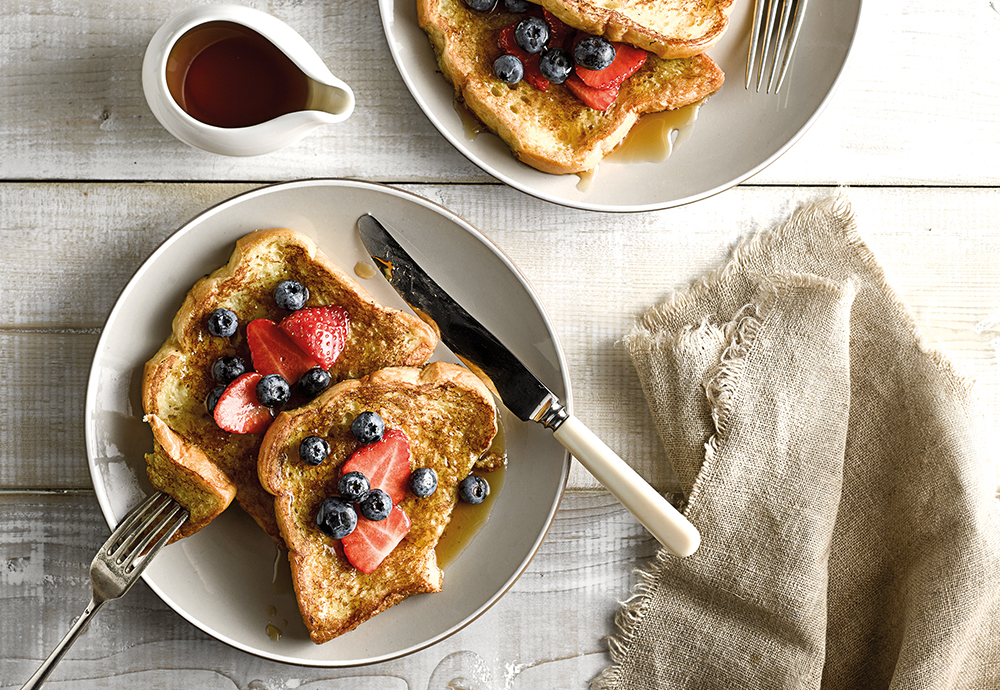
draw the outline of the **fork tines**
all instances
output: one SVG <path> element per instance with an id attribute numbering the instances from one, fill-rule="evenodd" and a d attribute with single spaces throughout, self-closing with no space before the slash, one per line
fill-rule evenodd
<path id="1" fill-rule="evenodd" d="M 766 89 L 768 93 L 779 90 L 787 72 L 791 56 L 798 38 L 802 16 L 808 0 L 755 0 L 754 15 L 751 33 L 745 81 L 745 87 L 749 89 L 756 66 L 756 91 L 760 91 L 766 63 L 770 62 L 769 76 Z"/>
<path id="2" fill-rule="evenodd" d="M 164 545 L 168 542 L 187 517 L 187 511 L 170 496 L 161 492 L 157 492 L 149 497 L 139 506 L 129 513 L 117 527 L 105 546 L 105 554 L 119 566 L 125 564 L 124 573 L 129 573 L 140 564 L 140 560 L 148 560 Z"/>

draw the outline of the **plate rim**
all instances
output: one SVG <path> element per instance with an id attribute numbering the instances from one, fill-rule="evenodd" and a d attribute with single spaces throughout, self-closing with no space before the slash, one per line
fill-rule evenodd
<path id="1" fill-rule="evenodd" d="M 806 120 L 788 139 L 785 143 L 760 162 L 726 182 L 683 198 L 649 203 L 613 205 L 574 200 L 545 193 L 502 172 L 478 157 L 443 125 L 425 98 L 418 90 L 398 51 L 394 33 L 392 11 L 395 0 L 378 0 L 378 6 L 384 37 L 397 71 L 410 94 L 424 115 L 453 148 L 478 167 L 501 182 L 530 196 L 561 206 L 582 210 L 613 213 L 633 213 L 659 211 L 687 205 L 714 196 L 742 183 L 764 170 L 786 153 L 813 125 L 823 113 L 837 91 L 855 48 L 865 0 L 857 0 L 857 9 L 844 57 L 826 93 Z"/>
<path id="2" fill-rule="evenodd" d="M 450 220 L 496 255 L 524 289 L 551 336 L 559 375 L 565 392 L 562 397 L 568 410 L 573 411 L 573 399 L 568 363 L 557 332 L 552 321 L 527 278 L 499 246 L 469 222 L 443 205 L 409 191 L 381 183 L 332 177 L 312 177 L 263 185 L 241 192 L 211 205 L 181 224 L 142 261 L 126 282 L 102 326 L 88 373 L 84 412 L 87 463 L 98 504 L 109 529 L 113 529 L 119 519 L 113 514 L 108 492 L 92 452 L 95 442 L 92 415 L 98 397 L 99 361 L 106 346 L 106 339 L 111 337 L 108 326 L 124 307 L 125 299 L 135 288 L 142 275 L 173 244 L 206 219 L 254 197 L 277 193 L 285 189 L 314 187 L 363 189 L 392 196 L 427 208 Z M 310 659 L 268 652 L 248 646 L 197 620 L 177 603 L 145 573 L 141 577 L 153 592 L 175 612 L 189 623 L 218 641 L 260 658 L 306 667 L 343 668 L 366 666 L 405 657 L 428 648 L 457 633 L 479 618 L 510 591 L 531 564 L 553 524 L 566 490 L 572 461 L 568 450 L 563 453 L 561 476 L 555 498 L 545 516 L 544 527 L 531 544 L 526 556 L 503 585 L 465 618 L 450 628 L 420 642 L 390 653 L 348 660 Z"/>

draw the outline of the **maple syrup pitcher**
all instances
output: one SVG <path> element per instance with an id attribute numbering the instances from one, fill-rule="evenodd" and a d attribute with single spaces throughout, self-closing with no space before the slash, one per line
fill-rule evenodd
<path id="1" fill-rule="evenodd" d="M 263 12 L 240 6 L 217 5 L 190 9 L 168 21 L 152 38 L 143 63 L 143 86 L 150 107 L 161 124 L 181 141 L 212 152 L 228 155 L 255 155 L 267 153 L 301 139 L 315 126 L 344 121 L 354 110 L 354 95 L 350 88 L 331 73 L 317 53 L 291 27 Z"/>

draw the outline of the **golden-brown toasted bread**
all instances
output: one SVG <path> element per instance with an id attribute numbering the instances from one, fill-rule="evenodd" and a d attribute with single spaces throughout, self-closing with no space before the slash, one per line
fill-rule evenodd
<path id="1" fill-rule="evenodd" d="M 701 101 L 721 87 L 724 77 L 717 65 L 705 55 L 666 61 L 650 54 L 642 67 L 625 81 L 614 103 L 604 112 L 585 105 L 564 85 L 552 84 L 544 93 L 523 80 L 512 87 L 502 82 L 493 72 L 493 62 L 502 54 L 497 39 L 503 28 L 517 21 L 521 15 L 497 11 L 486 13 L 470 10 L 462 0 L 418 0 L 418 21 L 430 38 L 442 72 L 455 88 L 456 95 L 485 126 L 498 135 L 521 161 L 541 171 L 556 174 L 577 173 L 595 169 L 603 158 L 621 143 L 642 114 L 674 109 Z"/>
<path id="2" fill-rule="evenodd" d="M 346 632 L 411 595 L 441 591 L 442 576 L 434 550 L 456 504 L 459 482 L 468 475 L 479 457 L 488 450 L 497 431 L 495 406 L 491 395 L 479 379 L 459 365 L 437 362 L 422 368 L 389 368 L 359 380 L 343 381 L 306 406 L 279 415 L 266 434 L 259 455 L 260 483 L 274 495 L 278 523 L 288 547 L 294 585 L 303 618 L 313 641 L 320 644 Z M 398 504 L 410 518 L 411 530 L 371 575 L 355 571 L 344 555 L 339 541 L 324 534 L 316 525 L 316 511 L 325 497 L 336 494 L 341 465 L 358 446 L 349 427 L 358 413 L 368 410 L 379 413 L 388 429 L 401 429 L 408 437 L 412 454 L 411 468 L 430 467 L 437 472 L 438 488 L 430 497 L 418 498 L 410 493 Z M 313 434 L 327 439 L 332 452 L 320 466 L 308 465 L 298 458 L 298 442 Z"/>
<path id="3" fill-rule="evenodd" d="M 595 35 L 602 35 L 610 40 L 628 43 L 653 53 L 664 59 L 691 57 L 705 52 L 721 38 L 728 26 L 728 18 L 735 0 L 615 0 L 611 2 L 589 2 L 585 0 L 536 0 L 539 4 L 569 25 Z"/>
<path id="4" fill-rule="evenodd" d="M 196 474 L 205 477 L 203 455 L 236 490 L 236 500 L 273 538 L 281 540 L 274 516 L 273 498 L 261 487 L 257 477 L 257 453 L 263 434 L 234 434 L 220 429 L 206 408 L 205 399 L 218 384 L 212 379 L 212 364 L 223 355 L 239 355 L 249 367 L 252 361 L 245 339 L 245 325 L 257 317 L 279 321 L 286 313 L 275 304 L 272 292 L 279 281 L 292 278 L 306 285 L 311 293 L 307 306 L 340 305 L 351 315 L 347 343 L 330 371 L 333 380 L 358 377 L 387 366 L 420 365 L 428 360 L 436 344 L 436 336 L 425 323 L 411 315 L 379 305 L 369 293 L 318 250 L 313 240 L 291 229 L 259 230 L 239 240 L 228 264 L 195 283 L 175 316 L 171 335 L 145 367 L 143 382 L 143 407 L 155 433 L 161 424 L 172 433 L 159 432 L 157 447 L 149 462 L 149 475 L 155 487 L 174 496 L 193 512 L 210 519 L 224 508 L 220 480 L 192 482 L 191 458 L 198 457 Z M 208 315 L 218 307 L 230 308 L 239 316 L 240 328 L 230 339 L 210 336 L 205 325 Z M 175 442 L 163 443 L 166 437 L 175 437 Z M 199 528 L 208 522 L 194 522 Z"/>

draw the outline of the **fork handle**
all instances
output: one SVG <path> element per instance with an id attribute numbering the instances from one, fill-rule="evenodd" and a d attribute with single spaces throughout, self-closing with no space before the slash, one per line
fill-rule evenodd
<path id="1" fill-rule="evenodd" d="M 31 690 L 39 688 L 78 637 L 86 628 L 90 620 L 103 604 L 105 602 L 97 602 L 92 598 L 86 609 L 57 646 L 39 668 L 23 686 L 21 690 Z"/>

